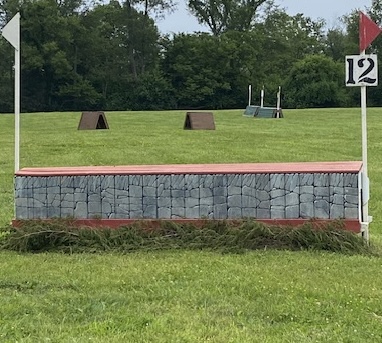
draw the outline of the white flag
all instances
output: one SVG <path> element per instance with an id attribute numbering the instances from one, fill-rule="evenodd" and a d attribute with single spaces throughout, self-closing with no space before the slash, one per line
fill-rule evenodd
<path id="1" fill-rule="evenodd" d="M 2 36 L 17 50 L 19 50 L 20 46 L 20 16 L 19 11 L 4 27 L 2 31 Z"/>

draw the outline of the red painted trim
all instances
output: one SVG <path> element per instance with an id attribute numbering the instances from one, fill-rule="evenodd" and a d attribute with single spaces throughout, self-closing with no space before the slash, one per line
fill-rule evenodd
<path id="1" fill-rule="evenodd" d="M 170 221 L 177 223 L 190 223 L 196 226 L 201 226 L 210 220 L 206 219 L 131 219 L 74 219 L 69 222 L 76 226 L 83 226 L 95 228 L 109 228 L 116 229 L 122 226 L 130 225 L 134 223 L 138 223 L 148 228 L 156 228 L 160 226 L 162 222 Z M 324 220 L 319 219 L 315 220 L 311 219 L 257 219 L 257 221 L 274 226 L 290 226 L 297 227 L 302 225 L 305 223 L 312 223 L 319 228 L 320 227 L 334 222 L 334 220 Z M 361 233 L 361 223 L 356 219 L 344 219 L 343 221 L 345 229 L 356 233 Z M 12 221 L 12 227 L 20 227 L 25 221 L 16 219 Z M 223 220 L 226 222 L 237 223 L 243 221 L 237 220 Z M 49 221 L 49 219 L 45 219 L 43 220 Z"/>
<path id="2" fill-rule="evenodd" d="M 24 168 L 15 173 L 16 176 L 35 176 L 39 177 L 68 176 L 105 175 L 160 175 L 183 174 L 258 174 L 271 173 L 275 174 L 300 173 L 359 173 L 362 167 L 362 162 L 358 161 L 345 161 L 343 162 L 308 162 L 274 163 L 212 164 L 189 164 L 167 165 L 141 165 L 119 166 L 100 166 L 58 167 Z"/>

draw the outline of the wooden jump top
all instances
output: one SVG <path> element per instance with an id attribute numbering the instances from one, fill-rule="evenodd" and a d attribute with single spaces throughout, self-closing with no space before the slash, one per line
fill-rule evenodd
<path id="1" fill-rule="evenodd" d="M 15 173 L 16 176 L 36 176 L 40 177 L 49 176 L 75 176 L 98 175 L 160 175 L 183 174 L 261 174 L 274 173 L 278 174 L 301 173 L 360 173 L 362 166 L 362 161 L 344 161 L 342 162 L 302 162 L 280 163 L 246 163 L 224 164 L 186 164 L 164 165 L 140 165 L 118 166 L 91 166 L 69 167 L 47 167 L 23 168 Z"/>

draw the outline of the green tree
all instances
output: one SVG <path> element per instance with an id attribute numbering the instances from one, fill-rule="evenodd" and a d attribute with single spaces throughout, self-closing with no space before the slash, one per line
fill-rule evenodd
<path id="1" fill-rule="evenodd" d="M 248 59 L 246 64 L 250 64 L 251 75 L 248 81 L 253 87 L 255 102 L 259 102 L 260 89 L 264 86 L 267 94 L 274 94 L 274 96 L 266 98 L 267 105 L 275 106 L 276 100 L 276 93 L 279 86 L 283 84 L 287 75 L 295 62 L 298 61 L 308 55 L 321 52 L 323 50 L 324 22 L 320 21 L 314 21 L 310 18 L 299 14 L 292 16 L 288 15 L 285 10 L 271 3 L 267 3 L 262 16 L 251 31 L 252 42 L 250 43 L 256 47 L 255 51 L 251 50 L 252 60 Z"/>
<path id="2" fill-rule="evenodd" d="M 24 110 L 31 111 L 77 109 L 94 104 L 98 101 L 99 96 L 87 82 L 83 82 L 81 76 L 76 73 L 77 66 L 76 55 L 78 35 L 81 31 L 79 15 L 67 15 L 67 9 L 61 10 L 58 3 L 54 0 L 39 0 L 24 3 L 21 9 L 22 62 L 23 70 L 22 74 L 23 94 L 23 102 Z M 68 90 L 72 86 L 74 90 Z"/>
<path id="3" fill-rule="evenodd" d="M 153 13 L 155 17 L 163 17 L 166 13 L 173 12 L 176 8 L 176 3 L 172 0 L 124 0 L 124 6 L 131 7 L 138 11 L 143 12 L 144 16 L 149 16 L 150 13 Z"/>
<path id="4" fill-rule="evenodd" d="M 250 32 L 229 31 L 219 36 L 215 36 L 205 33 L 194 34 L 190 35 L 184 34 L 176 35 L 173 39 L 168 41 L 165 47 L 164 56 L 162 67 L 167 79 L 171 81 L 172 86 L 176 91 L 177 107 L 182 108 L 242 108 L 246 102 L 246 95 L 248 84 L 252 78 L 258 80 L 261 70 L 255 67 L 260 46 L 256 32 Z"/>
<path id="5" fill-rule="evenodd" d="M 258 8 L 268 0 L 188 0 L 188 6 L 189 10 L 197 19 L 199 23 L 207 25 L 210 29 L 213 35 L 218 35 L 226 31 L 231 30 L 245 31 L 250 29 L 252 26 L 256 17 Z"/>
<path id="6" fill-rule="evenodd" d="M 294 64 L 289 74 L 284 87 L 284 91 L 286 95 L 286 103 L 288 107 L 298 108 L 317 107 L 339 107 L 347 105 L 349 101 L 344 84 L 344 71 L 343 63 L 335 62 L 331 58 L 321 55 L 309 55 Z"/>
<path id="7" fill-rule="evenodd" d="M 0 92 L 0 112 L 5 113 L 14 112 L 14 72 L 13 68 L 14 62 L 14 50 L 9 43 L 4 40 L 6 39 L 0 39 L 0 54 L 2 57 L 0 60 L 0 71 L 1 75 Z"/>
<path id="8" fill-rule="evenodd" d="M 82 23 L 86 31 L 79 52 L 79 56 L 81 73 L 86 76 L 102 95 L 103 106 L 108 109 L 137 108 L 136 99 L 132 95 L 141 83 L 140 78 L 145 78 L 150 73 L 159 68 L 159 34 L 153 20 L 143 13 L 136 10 L 126 3 L 122 6 L 115 0 L 108 4 L 97 6 L 83 18 Z"/>
<path id="9" fill-rule="evenodd" d="M 333 28 L 328 30 L 325 39 L 325 48 L 324 50 L 326 55 L 336 61 L 343 61 L 346 54 L 348 43 L 348 37 L 346 33 L 340 28 Z"/>

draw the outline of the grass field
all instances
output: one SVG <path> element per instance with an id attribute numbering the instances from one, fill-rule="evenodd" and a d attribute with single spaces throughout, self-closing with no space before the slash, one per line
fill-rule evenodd
<path id="1" fill-rule="evenodd" d="M 126 255 L 102 255 L 18 254 L 2 251 L 0 255 L 0 298 L 0 342 L 271 342 L 382 342 L 381 272 L 382 258 L 367 256 L 348 256 L 328 253 L 259 251 L 241 255 L 206 252 L 172 251 L 143 252 Z M 216 131 L 183 131 L 185 111 L 157 112 L 122 112 L 106 113 L 111 130 L 77 131 L 80 113 L 22 114 L 21 119 L 21 167 L 188 163 L 324 161 L 361 160 L 361 121 L 359 109 L 320 109 L 314 110 L 285 110 L 282 120 L 242 118 L 242 111 L 214 111 Z M 370 214 L 375 219 L 370 227 L 372 243 L 379 245 L 382 237 L 382 187 L 382 166 L 380 134 L 382 130 L 381 109 L 368 109 L 369 174 L 371 186 Z M 0 227 L 5 227 L 13 217 L 13 115 L 0 115 Z"/>

